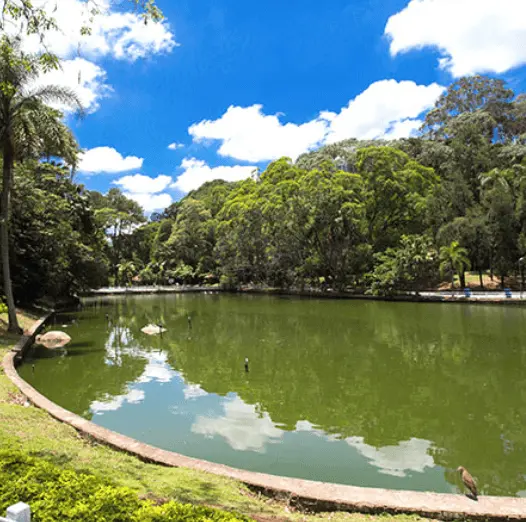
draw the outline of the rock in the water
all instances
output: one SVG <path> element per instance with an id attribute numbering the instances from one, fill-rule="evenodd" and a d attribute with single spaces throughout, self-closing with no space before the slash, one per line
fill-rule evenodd
<path id="1" fill-rule="evenodd" d="M 37 335 L 35 339 L 36 344 L 44 346 L 51 349 L 62 347 L 69 343 L 71 341 L 71 337 L 65 333 L 60 331 L 51 331 L 41 335 Z"/>
<path id="2" fill-rule="evenodd" d="M 160 334 L 167 331 L 166 329 L 157 325 L 149 324 L 141 329 L 142 332 L 148 335 L 153 335 Z"/>

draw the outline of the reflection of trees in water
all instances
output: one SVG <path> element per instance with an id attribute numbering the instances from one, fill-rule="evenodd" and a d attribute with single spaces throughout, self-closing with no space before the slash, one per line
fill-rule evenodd
<path id="1" fill-rule="evenodd" d="M 124 400 L 132 384 L 147 374 L 152 355 L 162 352 L 172 367 L 182 372 L 188 382 L 200 385 L 205 391 L 222 395 L 234 391 L 263 418 L 266 411 L 280 428 L 293 430 L 302 419 L 336 438 L 363 437 L 363 443 L 377 449 L 413 439 L 434 441 L 429 451 L 436 464 L 452 470 L 463 464 L 474 473 L 484 493 L 509 494 L 526 489 L 521 463 L 526 461 L 522 413 L 526 402 L 526 378 L 522 372 L 526 359 L 522 310 L 505 308 L 328 301 L 307 301 L 225 296 L 158 296 L 112 300 L 111 306 L 94 305 L 80 313 L 91 318 L 85 325 L 81 320 L 68 350 L 68 356 L 40 366 L 31 382 L 46 381 L 45 389 L 50 398 L 69 408 L 87 415 L 94 401 Z M 163 336 L 145 336 L 140 330 L 145 324 L 161 322 L 169 329 Z M 250 374 L 244 372 L 243 362 L 246 355 L 250 361 Z M 457 475 L 448 471 L 446 477 L 452 483 L 458 483 Z M 60 384 L 49 393 L 48 379 Z M 193 329 L 188 331 L 187 314 L 193 317 Z M 75 394 L 61 395 L 63 390 L 75 390 Z"/>
<path id="2" fill-rule="evenodd" d="M 482 491 L 496 493 L 513 493 L 526 488 L 522 466 L 526 446 L 522 423 L 526 379 L 521 371 L 526 355 L 520 341 L 523 330 L 519 322 L 523 314 L 518 310 L 509 318 L 509 310 L 493 308 L 470 308 L 439 306 L 367 304 L 357 308 L 357 317 L 353 315 L 353 308 L 343 305 L 348 314 L 341 313 L 332 305 L 333 316 L 323 314 L 323 302 L 292 303 L 289 310 L 280 302 L 272 313 L 241 299 L 242 304 L 218 307 L 207 317 L 206 330 L 192 343 L 181 343 L 171 351 L 169 357 L 190 381 L 198 383 L 207 391 L 223 394 L 234 390 L 247 402 L 270 414 L 273 421 L 285 429 L 293 430 L 299 420 L 306 420 L 341 438 L 361 436 L 367 444 L 377 447 L 389 446 L 414 438 L 434 441 L 435 448 L 431 450 L 437 464 L 452 469 L 462 464 L 476 471 Z M 246 355 L 251 359 L 251 373 L 246 377 L 240 363 Z M 506 338 L 510 343 L 497 349 L 493 344 Z M 456 476 L 448 476 L 448 480 L 456 483 Z M 509 328 L 515 329 L 516 337 L 509 333 Z"/>

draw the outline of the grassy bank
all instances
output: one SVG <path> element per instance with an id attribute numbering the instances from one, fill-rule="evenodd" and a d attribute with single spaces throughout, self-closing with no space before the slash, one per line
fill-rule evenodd
<path id="1" fill-rule="evenodd" d="M 335 513 L 331 514 L 309 515 L 292 511 L 286 503 L 274 501 L 255 494 L 242 484 L 225 478 L 182 468 L 170 468 L 142 462 L 136 458 L 101 445 L 80 435 L 72 428 L 53 419 L 43 411 L 29 405 L 1 371 L 0 376 L 0 449 L 17 449 L 27 454 L 40 457 L 65 469 L 87 472 L 103 479 L 111 479 L 116 485 L 130 487 L 142 497 L 162 501 L 173 500 L 237 511 L 261 521 L 280 520 L 334 520 L 357 521 L 380 518 L 358 514 Z M 0 315 L 0 360 L 17 341 L 19 337 L 8 335 L 5 330 L 5 316 Z M 27 313 L 19 315 L 22 328 L 29 328 L 37 317 Z M 394 522 L 401 522 L 423 520 L 412 516 L 382 517 L 382 521 L 388 519 Z"/>

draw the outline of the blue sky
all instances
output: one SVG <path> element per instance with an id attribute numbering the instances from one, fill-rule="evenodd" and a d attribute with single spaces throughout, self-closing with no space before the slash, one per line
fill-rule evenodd
<path id="1" fill-rule="evenodd" d="M 418 128 L 422 112 L 429 108 L 447 85 L 464 74 L 487 73 L 504 77 L 518 93 L 526 88 L 526 0 L 333 0 L 325 3 L 312 0 L 269 0 L 260 4 L 238 0 L 157 0 L 167 19 L 161 24 L 143 25 L 134 13 L 117 10 L 112 4 L 94 21 L 93 35 L 81 41 L 80 57 L 77 53 L 83 0 L 61 0 L 57 21 L 67 27 L 63 34 L 50 36 L 50 45 L 65 59 L 63 68 L 42 81 L 64 82 L 79 91 L 90 112 L 82 122 L 67 118 L 86 153 L 77 178 L 89 188 L 104 192 L 116 185 L 143 205 L 147 212 L 161 209 L 201 183 L 218 177 L 233 180 L 248 176 L 253 169 L 283 155 L 293 157 L 324 144 L 351 137 L 366 138 L 408 136 Z"/>

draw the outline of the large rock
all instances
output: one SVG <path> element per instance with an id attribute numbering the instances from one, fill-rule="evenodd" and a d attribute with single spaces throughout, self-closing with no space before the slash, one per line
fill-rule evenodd
<path id="1" fill-rule="evenodd" d="M 52 349 L 62 347 L 69 343 L 71 341 L 71 337 L 65 333 L 60 331 L 51 331 L 41 335 L 37 335 L 35 339 L 36 344 L 44 346 L 47 348 Z"/>

